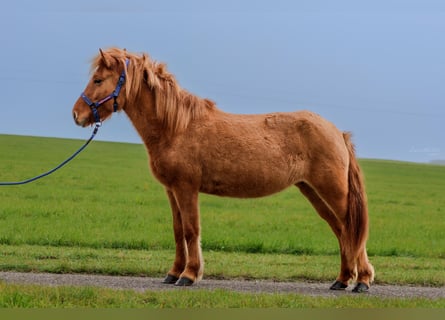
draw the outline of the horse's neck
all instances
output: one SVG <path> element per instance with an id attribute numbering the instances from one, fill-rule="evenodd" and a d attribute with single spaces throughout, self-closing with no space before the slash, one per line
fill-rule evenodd
<path id="1" fill-rule="evenodd" d="M 156 117 L 155 106 L 155 99 L 153 94 L 148 90 L 141 90 L 141 92 L 136 100 L 127 106 L 126 105 L 125 111 L 130 120 L 145 144 L 149 151 L 155 149 L 161 140 L 163 139 L 162 134 L 162 125 Z"/>

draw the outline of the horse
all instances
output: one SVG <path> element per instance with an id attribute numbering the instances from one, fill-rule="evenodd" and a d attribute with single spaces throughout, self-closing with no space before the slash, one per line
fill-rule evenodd
<path id="1" fill-rule="evenodd" d="M 233 114 L 224 112 L 211 100 L 199 97 L 182 88 L 172 74 L 168 71 L 165 63 L 155 61 L 147 53 L 132 53 L 120 48 L 101 49 L 93 59 L 91 66 L 91 77 L 84 91 L 73 106 L 72 114 L 76 125 L 86 127 L 110 118 L 113 112 L 123 112 L 127 115 L 146 147 L 152 173 L 165 188 L 172 214 L 175 245 L 175 259 L 162 283 L 188 287 L 202 279 L 204 264 L 202 256 L 200 214 L 198 195 L 202 193 L 228 197 L 247 198 L 264 197 L 281 191 L 291 186 L 296 186 L 330 227 L 338 240 L 341 262 L 339 275 L 331 286 L 331 290 L 343 290 L 355 281 L 352 292 L 363 292 L 368 290 L 374 278 L 374 269 L 368 259 L 366 248 L 369 230 L 367 202 L 363 176 L 355 152 L 350 133 L 340 131 L 329 121 L 310 111 L 278 112 L 263 114 Z"/>

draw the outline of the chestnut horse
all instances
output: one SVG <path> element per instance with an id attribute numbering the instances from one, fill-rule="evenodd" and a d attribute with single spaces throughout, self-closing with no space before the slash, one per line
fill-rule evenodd
<path id="1" fill-rule="evenodd" d="M 84 92 L 73 107 L 73 114 L 76 124 L 85 127 L 109 118 L 113 111 L 125 111 L 147 148 L 152 173 L 165 187 L 172 211 L 174 235 L 176 246 L 175 260 L 163 283 L 188 286 L 202 279 L 204 262 L 202 256 L 200 238 L 200 218 L 198 196 L 200 192 L 221 196 L 247 198 L 268 196 L 293 185 L 297 186 L 323 219 L 327 222 L 338 239 L 341 256 L 341 270 L 331 289 L 336 290 L 345 289 L 350 281 L 356 279 L 355 292 L 367 291 L 374 278 L 374 270 L 367 257 L 368 217 L 366 196 L 361 172 L 355 156 L 350 134 L 339 131 L 332 123 L 309 111 L 247 115 L 225 113 L 216 107 L 214 102 L 196 96 L 181 88 L 173 75 L 168 72 L 165 64 L 154 61 L 146 54 L 135 54 L 116 48 L 101 51 L 92 62 L 92 76 Z"/>

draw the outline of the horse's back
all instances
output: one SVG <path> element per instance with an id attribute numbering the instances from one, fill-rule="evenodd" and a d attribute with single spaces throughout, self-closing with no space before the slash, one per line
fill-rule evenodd
<path id="1" fill-rule="evenodd" d="M 292 112 L 280 112 L 264 114 L 242 115 L 224 113 L 217 118 L 214 123 L 216 130 L 215 134 L 220 143 L 227 139 L 229 148 L 231 143 L 242 145 L 250 152 L 256 154 L 262 153 L 265 158 L 269 155 L 273 157 L 286 156 L 296 156 L 314 158 L 318 155 L 323 156 L 327 154 L 332 154 L 338 157 L 347 154 L 342 132 L 332 123 L 319 115 L 309 111 L 303 110 Z M 267 150 L 267 154 L 263 153 Z"/>

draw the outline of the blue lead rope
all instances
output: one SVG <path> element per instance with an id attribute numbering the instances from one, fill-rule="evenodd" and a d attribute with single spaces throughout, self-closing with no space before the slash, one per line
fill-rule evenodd
<path id="1" fill-rule="evenodd" d="M 65 165 L 77 156 L 81 151 L 85 149 L 88 144 L 92 141 L 97 133 L 99 128 L 102 124 L 100 122 L 96 122 L 95 127 L 91 136 L 76 152 L 56 167 L 44 173 L 29 179 L 21 181 L 15 182 L 0 182 L 0 186 L 22 185 L 25 184 L 32 182 L 49 175 L 54 172 L 56 171 Z"/>

